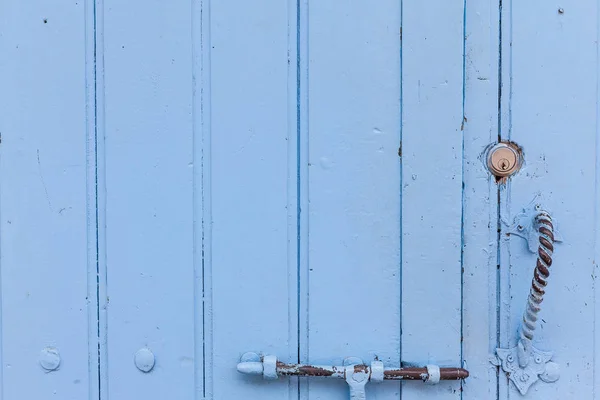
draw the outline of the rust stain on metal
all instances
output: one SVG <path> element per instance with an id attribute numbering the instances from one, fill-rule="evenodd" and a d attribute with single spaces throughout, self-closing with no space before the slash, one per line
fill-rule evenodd
<path id="1" fill-rule="evenodd" d="M 396 370 L 388 370 L 384 371 L 384 379 L 397 380 L 422 380 L 422 376 L 423 374 L 427 375 L 427 368 L 403 368 Z"/>
<path id="2" fill-rule="evenodd" d="M 299 368 L 299 370 L 300 374 L 308 376 L 330 376 L 334 374 L 334 372 L 333 371 L 329 371 L 324 369 L 310 366 L 304 366 Z"/>
<path id="3" fill-rule="evenodd" d="M 544 249 L 540 247 L 538 251 L 538 253 L 541 259 L 549 266 L 551 265 L 552 261 L 551 257 L 548 255 Z M 540 238 L 540 242 L 542 241 Z"/>
<path id="4" fill-rule="evenodd" d="M 326 377 L 336 377 L 343 378 L 345 375 L 345 367 L 305 365 L 301 364 L 288 364 L 281 362 L 277 362 L 277 374 L 284 376 Z M 389 369 L 384 370 L 384 379 L 389 380 L 421 380 L 426 381 L 430 378 L 426 367 L 407 367 L 409 368 Z M 460 368 L 440 368 L 440 380 L 458 380 L 467 378 L 470 374 L 467 370 Z M 370 375 L 372 371 L 369 365 L 360 364 L 353 366 L 354 373 L 363 373 Z"/>
<path id="5" fill-rule="evenodd" d="M 551 241 L 552 241 L 556 240 L 554 238 L 553 232 L 547 228 L 543 226 L 539 228 L 539 232 L 549 237 Z M 552 226 L 551 222 L 549 225 Z"/>
<path id="6" fill-rule="evenodd" d="M 549 275 L 549 271 L 538 259 L 537 264 L 538 270 L 545 276 Z"/>
<path id="7" fill-rule="evenodd" d="M 291 365 L 280 362 L 277 362 L 277 368 L 278 374 L 284 375 L 305 376 L 331 376 L 335 374 L 335 366 L 332 371 L 322 368 L 309 365 Z"/>
<path id="8" fill-rule="evenodd" d="M 426 381 L 429 377 L 427 368 L 403 368 L 401 369 L 384 371 L 384 379 L 393 380 L 422 380 Z M 467 378 L 469 376 L 469 372 L 462 368 L 440 368 L 440 380 L 458 380 Z"/>
<path id="9" fill-rule="evenodd" d="M 539 238 L 538 255 L 527 303 L 526 310 L 523 315 L 520 333 L 521 340 L 532 340 L 536 328 L 537 316 L 541 308 L 540 305 L 542 303 L 550 272 L 549 270 L 552 264 L 553 244 L 554 238 L 553 231 L 554 229 L 550 215 L 545 211 L 540 211 L 535 218 L 535 222 L 538 226 Z"/>
<path id="10" fill-rule="evenodd" d="M 354 373 L 369 373 L 369 367 L 366 365 L 354 365 Z"/>

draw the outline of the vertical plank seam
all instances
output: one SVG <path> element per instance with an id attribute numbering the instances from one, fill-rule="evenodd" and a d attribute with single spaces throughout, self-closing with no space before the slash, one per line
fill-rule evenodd
<path id="1" fill-rule="evenodd" d="M 104 65 L 104 4 L 103 0 L 93 0 L 93 10 L 94 42 L 93 46 L 94 70 L 94 138 L 95 156 L 94 160 L 95 166 L 95 204 L 96 274 L 97 339 L 98 399 L 105 400 L 109 399 L 108 365 L 107 345 L 108 339 L 108 325 L 106 314 L 108 287 L 106 261 L 106 193 L 105 170 L 105 157 L 104 150 L 105 130 Z"/>
<path id="2" fill-rule="evenodd" d="M 301 243 L 301 193 L 301 166 L 300 162 L 301 152 L 300 148 L 301 140 L 301 105 L 300 101 L 301 63 L 300 49 L 301 21 L 300 15 L 301 5 L 301 0 L 296 0 L 296 55 L 296 115 L 296 215 L 297 235 L 296 239 L 297 255 L 296 264 L 297 284 L 297 335 L 298 339 L 297 356 L 297 363 L 301 363 L 301 347 L 300 343 L 301 329 L 301 287 Z M 300 387 L 298 387 L 298 397 L 300 394 Z"/>
<path id="3" fill-rule="evenodd" d="M 497 333 L 498 347 L 508 346 L 510 339 L 510 300 L 510 273 L 511 267 L 510 240 L 502 236 L 503 228 L 503 221 L 510 219 L 510 180 L 506 183 L 498 186 L 498 219 L 497 226 L 498 234 L 497 305 L 498 320 Z M 499 107 L 498 140 L 510 140 L 512 131 L 512 0 L 500 0 L 499 77 Z M 498 368 L 498 399 L 502 398 L 504 393 L 508 399 L 510 395 L 508 378 Z"/>
<path id="4" fill-rule="evenodd" d="M 287 214 L 288 236 L 287 240 L 288 296 L 288 360 L 300 363 L 300 233 L 300 216 L 299 212 L 300 202 L 299 187 L 300 183 L 299 166 L 299 142 L 300 138 L 299 131 L 300 127 L 299 120 L 299 51 L 298 47 L 299 39 L 299 0 L 287 0 L 288 29 L 287 34 L 287 91 L 288 112 L 287 129 L 287 165 L 288 169 L 287 180 Z M 288 399 L 299 399 L 300 389 L 298 378 L 290 378 L 288 385 Z"/>
<path id="5" fill-rule="evenodd" d="M 498 126 L 497 139 L 499 143 L 501 141 L 502 123 L 502 60 L 502 35 L 503 33 L 502 16 L 503 0 L 498 0 L 498 24 L 499 28 L 498 39 L 498 98 L 498 119 L 497 124 Z"/>
<path id="6" fill-rule="evenodd" d="M 96 38 L 96 0 L 89 0 L 84 3 L 85 57 L 86 126 L 86 221 L 87 243 L 87 296 L 86 300 L 88 317 L 88 361 L 89 399 L 101 399 L 101 381 L 100 360 L 101 354 L 100 341 L 99 276 L 98 239 L 98 206 L 97 129 L 97 72 L 96 59 L 97 55 Z"/>
<path id="7" fill-rule="evenodd" d="M 598 265 L 600 258 L 600 214 L 599 210 L 600 192 L 600 67 L 600 45 L 600 7 L 596 1 L 597 8 L 596 13 L 596 77 L 596 135 L 595 180 L 595 205 L 594 216 L 596 231 L 594 246 L 594 266 L 593 277 L 594 305 L 594 331 L 595 331 L 593 347 L 593 372 L 594 380 L 592 388 L 593 398 L 596 398 L 600 381 L 599 370 L 597 364 L 600 357 L 600 347 L 598 341 L 598 333 L 600 329 L 600 323 L 598 313 L 599 309 L 598 305 L 600 293 L 598 286 L 597 279 L 599 278 Z"/>
<path id="8" fill-rule="evenodd" d="M 403 125 L 403 37 L 403 0 L 400 0 L 400 30 L 399 34 L 400 40 L 399 56 L 400 70 L 399 72 L 400 76 L 399 88 L 400 92 L 399 117 L 399 149 L 398 151 L 400 160 L 399 167 L 399 200 L 399 266 L 398 264 L 399 271 L 398 275 L 399 283 L 399 317 L 400 321 L 399 344 L 399 354 L 398 365 L 402 368 L 403 348 L 402 344 L 403 330 L 402 322 L 403 320 L 403 235 L 403 224 L 402 220 L 403 212 L 403 159 L 402 155 Z M 403 385 L 399 381 L 399 399 L 401 400 L 403 396 Z"/>
<path id="9" fill-rule="evenodd" d="M 211 90 L 211 39 L 210 0 L 201 0 L 201 90 L 200 111 L 202 138 L 202 146 L 201 155 L 202 171 L 201 175 L 202 185 L 202 264 L 201 272 L 202 278 L 202 334 L 203 338 L 202 353 L 202 390 L 204 399 L 213 399 L 212 386 L 212 353 L 213 349 L 212 334 L 212 248 L 211 167 L 211 125 L 210 112 Z"/>
<path id="10" fill-rule="evenodd" d="M 191 0 L 192 69 L 192 122 L 193 174 L 192 205 L 193 221 L 193 256 L 192 254 L 194 285 L 193 305 L 194 333 L 193 343 L 194 349 L 194 399 L 204 398 L 204 374 L 205 366 L 204 357 L 203 290 L 202 262 L 203 230 L 203 212 L 202 173 L 203 169 L 202 150 L 203 137 L 197 137 L 202 134 L 202 109 L 197 109 L 203 98 L 198 99 L 198 94 L 202 94 L 202 71 L 197 71 L 202 65 L 202 0 Z"/>
<path id="11" fill-rule="evenodd" d="M 461 146 L 461 152 L 462 156 L 461 165 L 461 206 L 460 229 L 461 244 L 460 255 L 460 265 L 461 269 L 460 274 L 460 362 L 462 368 L 464 365 L 464 310 L 464 273 L 465 269 L 464 260 L 465 238 L 465 161 L 466 157 L 465 148 L 465 125 L 467 119 L 465 115 L 466 87 L 466 36 L 467 14 L 467 0 L 463 0 L 463 27 L 462 36 L 463 50 L 462 59 L 462 97 Z M 460 399 L 463 399 L 463 379 L 460 382 Z"/>
<path id="12" fill-rule="evenodd" d="M 496 186 L 496 228 L 497 232 L 496 237 L 496 305 L 496 339 L 495 347 L 499 348 L 501 344 L 501 293 L 501 227 L 501 196 L 500 187 Z M 502 10 L 503 4 L 502 0 L 498 0 L 498 75 L 497 102 L 498 114 L 497 124 L 498 128 L 497 135 L 497 141 L 500 142 L 502 135 L 502 81 L 503 74 L 502 67 L 502 37 L 503 33 L 502 16 Z M 496 399 L 500 400 L 500 366 L 496 366 Z"/>
<path id="13" fill-rule="evenodd" d="M 297 261 L 298 299 L 298 363 L 309 362 L 309 266 L 309 227 L 308 223 L 309 201 L 309 171 L 308 166 L 309 130 L 308 123 L 309 119 L 308 110 L 309 97 L 308 86 L 308 79 L 309 69 L 308 65 L 309 43 L 308 39 L 309 19 L 309 0 L 297 0 L 296 7 L 297 18 L 296 41 L 296 62 L 297 74 L 296 78 L 297 94 L 297 124 L 296 128 L 297 162 L 297 224 L 298 234 L 297 243 L 298 257 Z M 301 377 L 298 388 L 298 399 L 309 399 L 309 383 L 307 379 Z"/>

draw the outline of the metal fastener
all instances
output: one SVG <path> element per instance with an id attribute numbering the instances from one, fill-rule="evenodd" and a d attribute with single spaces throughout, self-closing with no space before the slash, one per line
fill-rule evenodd
<path id="1" fill-rule="evenodd" d="M 509 176 L 515 173 L 520 168 L 522 160 L 520 152 L 514 144 L 510 143 L 498 143 L 488 150 L 487 163 L 488 168 L 493 175 L 500 178 Z"/>
<path id="2" fill-rule="evenodd" d="M 542 363 L 543 360 L 542 360 L 541 356 L 536 356 L 535 358 L 535 362 L 538 364 Z"/>
<path id="3" fill-rule="evenodd" d="M 141 371 L 146 373 L 151 371 L 153 369 L 155 362 L 155 357 L 153 353 L 147 348 L 142 348 L 135 353 L 134 360 L 136 367 Z"/>
<path id="4" fill-rule="evenodd" d="M 39 361 L 41 366 L 47 371 L 52 371 L 57 370 L 59 366 L 61 361 L 60 356 L 58 349 L 51 347 L 46 347 L 40 352 L 40 356 Z"/>

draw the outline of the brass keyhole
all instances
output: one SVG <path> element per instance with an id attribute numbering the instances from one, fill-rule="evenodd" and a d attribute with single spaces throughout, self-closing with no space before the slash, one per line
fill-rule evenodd
<path id="1" fill-rule="evenodd" d="M 488 168 L 493 175 L 499 178 L 503 178 L 514 174 L 520 167 L 522 162 L 520 149 L 512 143 L 498 143 L 491 148 L 488 153 L 487 162 Z"/>

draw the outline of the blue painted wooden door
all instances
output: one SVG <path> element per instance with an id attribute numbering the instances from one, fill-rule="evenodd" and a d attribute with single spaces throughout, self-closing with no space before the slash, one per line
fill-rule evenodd
<path id="1" fill-rule="evenodd" d="M 592 0 L 566 0 L 561 3 L 470 0 L 460 2 L 291 0 L 211 1 L 6 0 L 0 3 L 0 366 L 0 399 L 188 399 L 335 400 L 349 398 L 345 381 L 323 378 L 280 378 L 272 383 L 237 373 L 236 366 L 244 352 L 274 355 L 282 362 L 340 365 L 350 356 L 391 366 L 435 364 L 469 369 L 467 380 L 428 385 L 417 382 L 368 383 L 367 399 L 515 399 L 521 396 L 495 361 L 495 350 L 515 346 L 535 261 L 523 238 L 510 234 L 514 217 L 537 196 L 558 222 L 564 242 L 558 245 L 534 346 L 551 351 L 562 369 L 558 383 L 536 382 L 524 398 L 595 398 L 599 385 L 597 332 L 598 188 L 598 3 Z M 506 182 L 497 182 L 485 168 L 485 148 L 500 140 L 516 142 L 524 151 L 524 166 Z"/>

